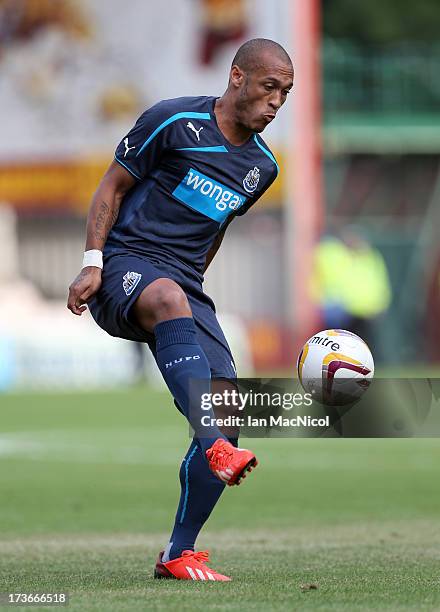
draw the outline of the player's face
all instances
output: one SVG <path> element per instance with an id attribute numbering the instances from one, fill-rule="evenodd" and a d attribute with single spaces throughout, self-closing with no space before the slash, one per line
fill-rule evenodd
<path id="1" fill-rule="evenodd" d="M 248 74 L 242 73 L 242 81 L 239 87 L 236 107 L 237 111 L 237 120 L 245 127 L 255 132 L 262 132 L 267 125 L 275 118 L 277 112 L 284 103 L 293 84 L 293 70 L 291 65 L 277 58 L 266 57 L 260 66 Z"/>

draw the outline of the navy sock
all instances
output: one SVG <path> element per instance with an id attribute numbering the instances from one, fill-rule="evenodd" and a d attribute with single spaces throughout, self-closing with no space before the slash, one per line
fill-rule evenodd
<path id="1" fill-rule="evenodd" d="M 172 534 L 164 555 L 164 562 L 179 557 L 183 550 L 194 550 L 195 541 L 204 524 L 207 520 L 225 488 L 224 484 L 211 472 L 203 455 L 199 440 L 194 439 L 181 465 L 179 474 L 181 487 L 181 494 Z M 237 446 L 237 438 L 228 438 L 231 443 Z"/>
<path id="2" fill-rule="evenodd" d="M 203 417 L 214 418 L 213 410 L 202 410 L 201 403 L 201 393 L 210 393 L 210 367 L 207 359 L 197 339 L 197 334 L 194 320 L 188 316 L 162 322 L 156 325 L 154 329 L 156 340 L 156 361 L 170 391 L 194 430 L 195 436 L 199 440 L 203 453 L 211 446 L 218 437 L 226 439 L 216 425 L 205 425 L 206 421 L 201 421 Z"/>

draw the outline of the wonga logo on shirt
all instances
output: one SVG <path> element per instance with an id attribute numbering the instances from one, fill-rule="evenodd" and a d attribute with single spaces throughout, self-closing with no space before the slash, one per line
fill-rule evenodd
<path id="1" fill-rule="evenodd" d="M 190 168 L 187 174 L 172 193 L 174 197 L 191 208 L 212 219 L 221 223 L 226 220 L 229 214 L 242 206 L 245 202 L 246 198 L 219 182 L 207 176 L 200 172 Z"/>

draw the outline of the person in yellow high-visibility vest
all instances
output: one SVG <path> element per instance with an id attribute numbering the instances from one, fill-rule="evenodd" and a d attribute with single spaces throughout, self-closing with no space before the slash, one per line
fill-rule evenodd
<path id="1" fill-rule="evenodd" d="M 387 310 L 392 298 L 389 276 L 384 259 L 380 252 L 372 246 L 355 229 L 347 228 L 339 236 L 325 236 L 316 247 L 313 272 L 311 280 L 311 293 L 314 301 L 320 305 L 323 322 L 326 328 L 345 328 L 359 335 L 372 347 L 372 322 Z"/>

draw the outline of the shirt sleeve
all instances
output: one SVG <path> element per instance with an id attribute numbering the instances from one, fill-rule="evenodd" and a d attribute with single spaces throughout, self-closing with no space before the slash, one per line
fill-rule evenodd
<path id="1" fill-rule="evenodd" d="M 237 216 L 241 216 L 245 214 L 262 196 L 269 188 L 278 176 L 278 169 L 274 167 L 274 170 L 268 181 L 264 185 L 262 189 L 261 189 L 253 196 L 241 207 L 237 211 L 235 214 Z"/>
<path id="2" fill-rule="evenodd" d="M 159 163 L 162 155 L 169 147 L 169 132 L 168 125 L 169 113 L 164 112 L 162 103 L 158 103 L 143 113 L 139 118 L 134 126 L 121 141 L 116 149 L 115 155 L 115 159 L 133 175 L 137 180 L 142 181 Z"/>

